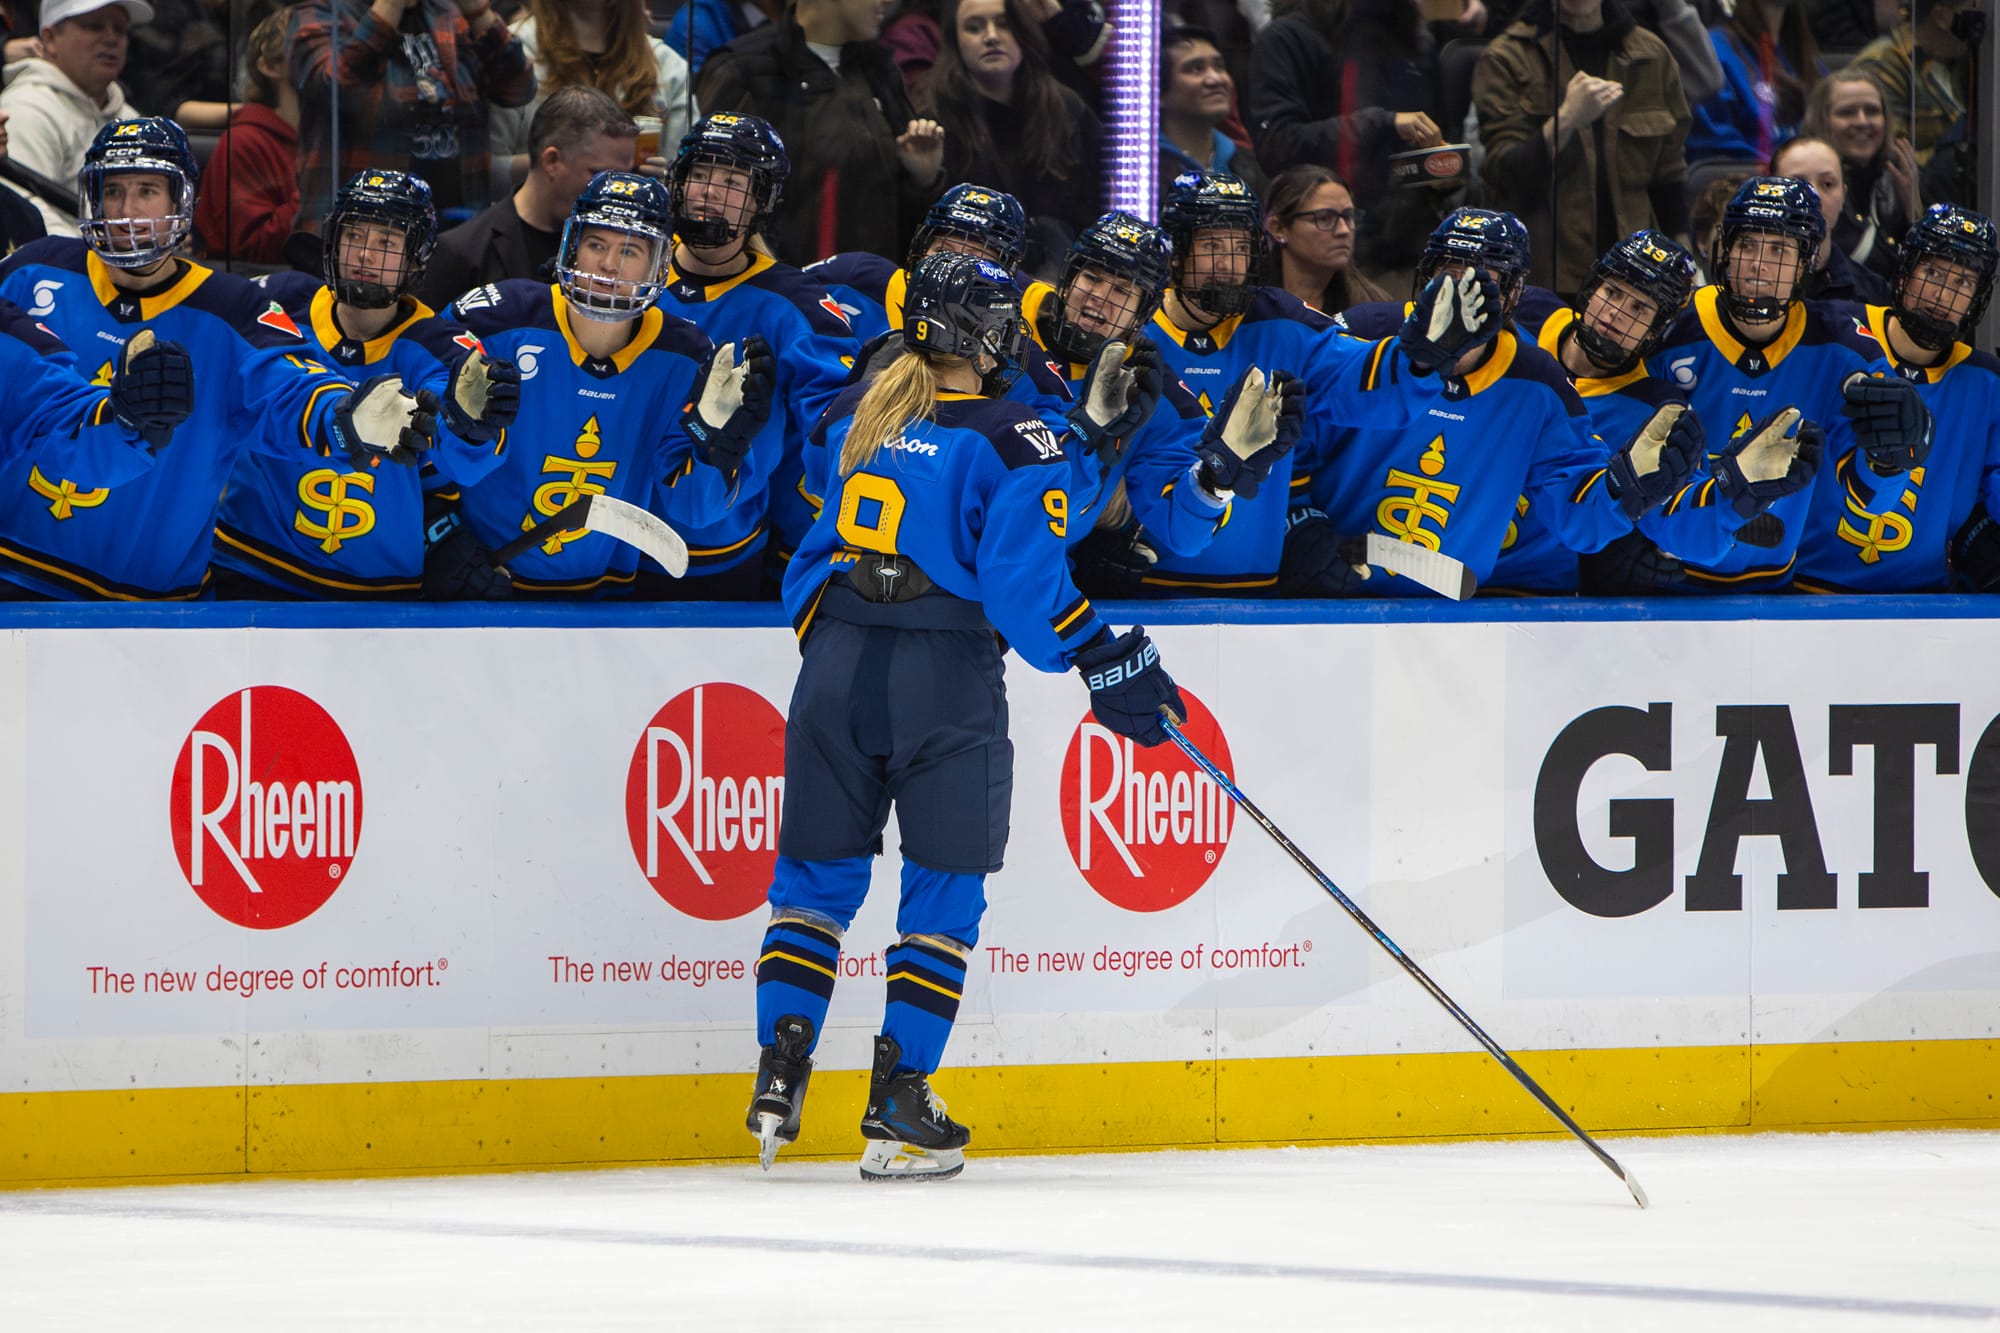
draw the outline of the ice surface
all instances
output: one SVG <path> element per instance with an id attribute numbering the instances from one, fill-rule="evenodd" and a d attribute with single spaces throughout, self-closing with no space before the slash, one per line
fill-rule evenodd
<path id="1" fill-rule="evenodd" d="M 2000 1326 L 2000 1132 L 1937 1132 L 1864 1135 L 1647 1138 L 1604 1141 L 1651 1193 L 1651 1210 L 1637 1209 L 1618 1180 L 1574 1141 L 974 1159 L 957 1182 L 864 1186 L 853 1163 L 780 1161 L 769 1175 L 741 1166 L 346 1181 L 276 1181 L 0 1194 L 0 1329 L 1032 1329 L 1621 1330 L 1895 1330 Z"/>

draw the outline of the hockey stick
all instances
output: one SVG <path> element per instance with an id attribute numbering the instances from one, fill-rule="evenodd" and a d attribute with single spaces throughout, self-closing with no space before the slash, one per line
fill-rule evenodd
<path id="1" fill-rule="evenodd" d="M 1462 601 L 1472 596 L 1476 590 L 1476 581 L 1468 567 L 1454 558 L 1418 545 L 1371 532 L 1366 541 L 1366 562 L 1392 573 L 1402 575 L 1451 600 Z"/>
<path id="2" fill-rule="evenodd" d="M 606 494 L 586 493 L 491 553 L 488 560 L 496 568 L 559 532 L 581 529 L 601 533 L 637 548 L 677 579 L 685 575 L 690 555 L 683 539 L 670 526 L 650 512 Z"/>
<path id="3" fill-rule="evenodd" d="M 1454 1001 L 1322 871 L 1182 732 L 1171 712 L 1161 708 L 1162 725 L 1174 743 L 1273 838 L 1318 884 L 1365 930 L 1523 1086 L 1627 1186 L 1636 1203 L 1643 1209 L 1649 1201 L 1639 1182 L 1570 1117 L 1529 1074 Z"/>

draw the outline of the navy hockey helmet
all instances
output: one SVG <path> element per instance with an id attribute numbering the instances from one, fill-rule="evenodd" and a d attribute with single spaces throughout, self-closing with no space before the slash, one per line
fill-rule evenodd
<path id="1" fill-rule="evenodd" d="M 435 248 L 438 230 L 431 188 L 422 178 L 400 171 L 371 169 L 354 174 L 338 193 L 323 225 L 323 272 L 338 301 L 351 306 L 369 309 L 389 307 L 415 287 Z M 400 266 L 394 282 L 383 282 L 379 276 L 386 271 L 386 254 L 365 249 L 351 251 L 349 264 L 341 263 L 342 238 L 348 227 L 383 226 L 401 232 Z M 350 268 L 376 272 L 374 279 L 351 276 Z"/>
<path id="2" fill-rule="evenodd" d="M 1089 363 L 1108 339 L 1131 337 L 1152 318 L 1172 277 L 1173 246 L 1164 231 L 1128 213 L 1114 210 L 1099 217 L 1080 233 L 1065 258 L 1051 323 L 1047 328 L 1053 348 L 1073 362 Z M 1087 277 L 1098 281 L 1086 281 L 1087 291 L 1078 291 L 1078 279 Z"/>
<path id="3" fill-rule="evenodd" d="M 1594 363 L 1618 371 L 1626 370 L 1653 352 L 1692 296 L 1696 273 L 1694 258 L 1676 242 L 1655 230 L 1640 230 L 1618 242 L 1596 260 L 1578 295 L 1574 307 L 1580 317 L 1574 327 L 1577 343 Z M 1651 300 L 1657 311 L 1631 347 L 1615 339 L 1587 318 L 1593 295 L 1612 278 Z"/>
<path id="4" fill-rule="evenodd" d="M 1790 178 L 1759 176 L 1746 179 L 1725 206 L 1710 267 L 1720 288 L 1724 312 L 1739 321 L 1766 322 L 1785 317 L 1809 274 L 1827 229 L 1817 193 L 1808 183 Z M 1795 258 L 1774 263 L 1775 278 L 1755 280 L 1756 291 L 1744 290 L 1745 281 L 1731 276 L 1729 258 L 1740 238 L 1757 233 L 1779 236 L 1794 241 Z"/>
<path id="5" fill-rule="evenodd" d="M 969 255 L 945 252 L 925 257 L 909 280 L 904 300 L 902 330 L 907 347 L 973 360 L 984 355 L 998 363 L 994 368 L 979 368 L 988 377 L 1017 364 L 1025 331 L 1020 314 L 1020 295 L 1008 271 L 992 262 Z"/>
<path id="6" fill-rule="evenodd" d="M 1223 317 L 1247 312 L 1257 292 L 1256 275 L 1261 271 L 1268 243 L 1259 198 L 1245 182 L 1230 173 L 1187 171 L 1174 178 L 1162 211 L 1161 225 L 1171 242 L 1173 283 L 1178 295 L 1208 313 Z M 1217 255 L 1195 244 L 1198 233 L 1218 231 L 1241 232 L 1248 244 L 1240 253 Z"/>
<path id="7" fill-rule="evenodd" d="M 791 166 L 783 142 L 768 122 L 754 115 L 716 114 L 703 118 L 682 137 L 671 171 L 673 228 L 683 242 L 705 249 L 727 245 L 749 234 L 776 207 Z M 748 180 L 724 182 L 707 172 L 699 182 L 693 178 L 697 168 L 704 165 L 744 172 Z"/>
<path id="8" fill-rule="evenodd" d="M 1939 352 L 1968 337 L 1986 312 L 2000 262 L 2000 236 L 1991 218 L 1953 204 L 1941 203 L 1931 206 L 1911 227 L 1904 239 L 1898 271 L 1893 285 L 1892 312 L 1903 329 L 1920 347 Z M 1958 284 L 1937 280 L 1940 263 L 1963 269 L 1971 282 L 1970 301 L 1954 321 L 1949 316 L 1957 301 L 1950 287 Z"/>
<path id="9" fill-rule="evenodd" d="M 1532 261 L 1528 230 L 1513 213 L 1461 206 L 1446 216 L 1426 240 L 1415 274 L 1414 290 L 1421 291 L 1443 268 L 1461 264 L 1487 271 L 1500 289 L 1503 318 L 1511 313 L 1525 286 Z"/>
<path id="10" fill-rule="evenodd" d="M 199 167 L 185 134 L 177 123 L 163 116 L 109 122 L 100 128 L 85 153 L 78 179 L 80 232 L 96 254 L 109 266 L 140 271 L 156 265 L 186 241 L 193 229 Z M 149 174 L 165 177 L 168 199 L 166 212 L 160 217 L 129 217 L 129 205 L 113 208 L 119 216 L 106 215 L 105 183 L 116 176 Z"/>
<path id="11" fill-rule="evenodd" d="M 556 265 L 557 280 L 571 307 L 586 318 L 617 322 L 638 315 L 653 305 L 663 292 L 672 243 L 671 204 L 666 186 L 648 176 L 627 172 L 598 172 L 577 197 L 565 224 Z M 629 239 L 607 244 L 606 231 Z"/>
<path id="12" fill-rule="evenodd" d="M 1019 265 L 1026 249 L 1027 227 L 1025 214 L 1018 200 L 1011 194 L 975 184 L 959 184 L 946 191 L 929 209 L 912 242 L 906 265 L 912 272 L 940 238 L 955 237 L 979 246 L 985 256 L 1010 271 Z"/>

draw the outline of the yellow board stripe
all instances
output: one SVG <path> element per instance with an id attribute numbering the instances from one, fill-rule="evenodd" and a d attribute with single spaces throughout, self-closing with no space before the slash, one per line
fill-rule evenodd
<path id="1" fill-rule="evenodd" d="M 755 1148 L 741 1120 L 751 1077 L 746 1066 L 720 1074 L 9 1093 L 0 1099 L 0 1186 L 235 1178 L 249 1175 L 343 1176 L 749 1159 Z M 1567 1136 L 1508 1074 L 1480 1052 L 1310 1058 L 947 1068 L 933 1078 L 940 1092 L 978 1124 L 977 1152 L 1003 1153 Z M 1513 1052 L 1520 1064 L 1594 1134 L 2000 1127 L 2000 1039 L 1972 1040 Z M 814 1071 L 814 1113 L 790 1156 L 851 1158 L 869 1081 L 866 1071 L 822 1067 Z"/>

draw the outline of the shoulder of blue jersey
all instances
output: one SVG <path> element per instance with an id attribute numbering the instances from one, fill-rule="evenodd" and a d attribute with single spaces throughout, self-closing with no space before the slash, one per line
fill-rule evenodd
<path id="1" fill-rule="evenodd" d="M 980 398 L 940 403 L 936 414 L 940 426 L 976 432 L 987 438 L 1003 465 L 1009 470 L 1064 463 L 1063 445 L 1055 432 L 1032 406 L 1013 400 Z"/>
<path id="2" fill-rule="evenodd" d="M 878 298 L 899 267 L 894 261 L 871 252 L 840 252 L 807 266 L 800 271 L 812 282 L 827 286 L 844 286 Z"/>
<path id="3" fill-rule="evenodd" d="M 87 272 L 88 247 L 79 237 L 50 235 L 36 239 L 9 254 L 0 265 L 0 275 L 10 274 L 21 268 L 39 266 L 60 269 L 81 274 Z"/>
<path id="4" fill-rule="evenodd" d="M 1405 317 L 1402 303 L 1390 302 L 1368 302 L 1355 305 L 1342 312 L 1335 324 L 1336 328 L 1357 338 L 1372 339 L 1393 336 L 1399 332 Z"/>
<path id="5" fill-rule="evenodd" d="M 1807 322 L 1801 341 L 1803 345 L 1836 344 L 1847 348 L 1868 361 L 1883 359 L 1885 352 L 1867 327 L 1866 309 L 1863 305 L 1842 301 L 1809 301 L 1804 303 L 1807 314 Z"/>
<path id="6" fill-rule="evenodd" d="M 288 347 L 306 343 L 305 333 L 287 307 L 266 290 L 235 274 L 213 270 L 206 279 L 181 302 L 182 308 L 204 312 L 224 323 L 257 348 Z"/>
<path id="7" fill-rule="evenodd" d="M 1569 375 L 1553 357 L 1525 336 L 1517 334 L 1515 355 L 1506 372 L 1506 378 L 1529 380 L 1545 385 L 1561 399 L 1571 416 L 1588 415 Z"/>
<path id="8" fill-rule="evenodd" d="M 549 284 L 530 279 L 509 279 L 477 287 L 459 296 L 444 313 L 482 337 L 522 328 L 557 329 L 553 292 Z"/>
<path id="9" fill-rule="evenodd" d="M 266 293 L 288 311 L 296 315 L 306 313 L 324 284 L 307 274 L 294 270 L 287 270 L 249 279 L 252 286 Z"/>
<path id="10" fill-rule="evenodd" d="M 825 280 L 793 266 L 780 263 L 771 266 L 754 275 L 749 284 L 780 298 L 800 316 L 815 334 L 853 340 L 854 333 L 845 311 L 829 292 Z"/>
<path id="11" fill-rule="evenodd" d="M 1551 315 L 1560 310 L 1569 309 L 1568 303 L 1551 290 L 1530 284 L 1523 291 L 1512 314 L 1513 321 L 1533 339 L 1539 338 L 1542 327 Z"/>
<path id="12" fill-rule="evenodd" d="M 59 337 L 21 308 L 10 303 L 0 302 L 0 334 L 24 345 L 39 357 L 55 355 L 69 350 Z"/>
<path id="13" fill-rule="evenodd" d="M 1316 332 L 1335 327 L 1333 319 L 1307 305 L 1297 297 L 1279 287 L 1266 285 L 1259 288 L 1250 308 L 1243 316 L 1243 322 L 1247 324 L 1267 320 L 1284 320 L 1301 324 Z"/>

